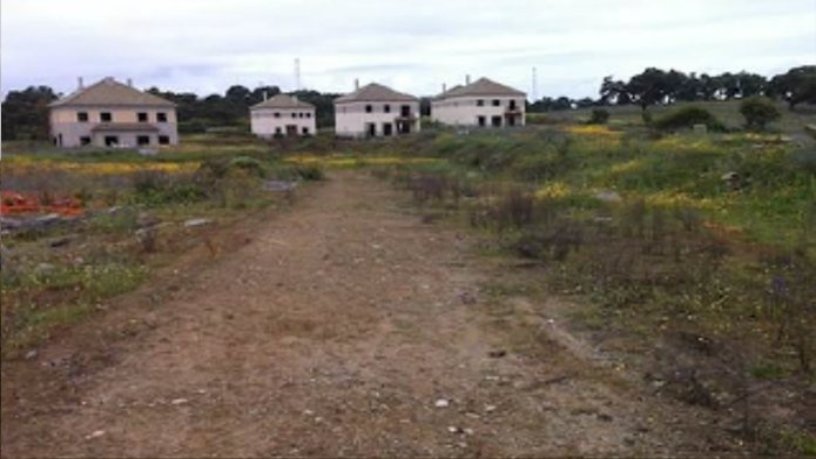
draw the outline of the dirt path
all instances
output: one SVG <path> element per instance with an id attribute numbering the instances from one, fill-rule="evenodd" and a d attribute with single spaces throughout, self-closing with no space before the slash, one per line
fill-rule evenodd
<path id="1" fill-rule="evenodd" d="M 474 255 L 467 238 L 450 229 L 425 224 L 397 204 L 403 197 L 383 183 L 360 174 L 339 174 L 297 205 L 297 210 L 264 223 L 246 245 L 196 273 L 139 320 L 150 325 L 112 345 L 90 372 L 56 371 L 60 358 L 80 358 L 86 351 L 70 336 L 42 350 L 37 360 L 4 363 L 2 454 L 7 457 L 40 456 L 106 456 L 175 457 L 299 455 L 328 456 L 461 456 L 600 454 L 650 455 L 709 450 L 704 436 L 706 417 L 649 396 L 610 369 L 594 362 L 591 351 L 545 320 L 546 306 L 513 301 L 497 309 L 480 294 L 479 285 L 495 273 Z M 48 388 L 26 385 L 25 376 L 53 378 Z M 122 320 L 128 312 L 98 320 Z M 435 406 L 440 398 L 449 402 L 447 407 Z"/>

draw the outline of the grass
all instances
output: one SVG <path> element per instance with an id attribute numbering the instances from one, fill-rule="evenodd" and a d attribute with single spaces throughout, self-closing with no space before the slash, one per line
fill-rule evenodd
<path id="1" fill-rule="evenodd" d="M 187 137 L 182 146 L 164 150 L 156 156 L 143 156 L 128 150 L 61 152 L 47 147 L 26 152 L 23 144 L 3 145 L 5 155 L 0 165 L 2 189 L 26 193 L 43 199 L 70 196 L 80 198 L 88 215 L 79 223 L 3 235 L 3 266 L 0 276 L 2 351 L 4 357 L 16 355 L 48 336 L 53 330 L 83 319 L 97 310 L 96 305 L 135 288 L 149 278 L 154 269 L 171 262 L 180 254 L 198 245 L 206 244 L 215 255 L 217 249 L 211 241 L 213 231 L 268 207 L 289 205 L 290 194 L 271 193 L 263 189 L 263 180 L 319 180 L 323 178 L 322 169 L 316 165 L 285 164 L 264 144 L 251 139 L 208 135 Z M 183 222 L 192 218 L 204 218 L 213 222 L 202 229 L 186 229 Z M 51 248 L 51 241 L 67 238 L 64 246 Z"/>
<path id="2" fill-rule="evenodd" d="M 479 233 L 493 247 L 537 265 L 539 269 L 528 268 L 528 288 L 487 284 L 483 293 L 492 299 L 537 291 L 542 286 L 552 294 L 565 295 L 584 305 L 571 314 L 586 330 L 623 336 L 639 356 L 652 354 L 653 373 L 660 374 L 683 401 L 713 406 L 738 402 L 746 411 L 763 410 L 747 387 L 770 382 L 775 403 L 787 404 L 784 394 L 799 390 L 788 381 L 812 381 L 814 370 L 816 314 L 812 301 L 816 294 L 811 279 L 816 278 L 816 167 L 816 149 L 780 139 L 778 135 L 743 132 L 696 134 L 691 132 L 659 133 L 638 126 L 566 124 L 505 131 L 475 131 L 466 135 L 444 130 L 424 134 L 423 139 L 397 140 L 390 146 L 391 154 L 439 158 L 438 162 L 414 165 L 405 163 L 374 171 L 409 191 L 425 214 L 450 215 Z M 808 437 L 796 436 L 785 445 L 803 453 L 809 446 Z M 759 418 L 751 417 L 743 421 L 758 428 Z M 497 315 L 510 314 L 499 305 Z"/>
<path id="3" fill-rule="evenodd" d="M 669 112 L 688 106 L 701 107 L 710 112 L 728 128 L 734 129 L 743 127 L 745 120 L 739 112 L 740 100 L 728 101 L 681 102 L 668 106 L 661 105 L 650 107 L 649 110 L 657 117 Z M 775 131 L 790 135 L 795 134 L 802 134 L 806 125 L 813 124 L 816 118 L 816 108 L 807 106 L 798 107 L 796 111 L 790 111 L 785 102 L 776 102 L 777 107 L 782 114 L 782 118 L 769 126 Z M 636 105 L 617 106 L 603 107 L 610 113 L 609 124 L 616 127 L 622 127 L 643 126 L 643 121 L 640 107 Z M 584 122 L 590 119 L 593 108 L 586 108 L 573 110 L 533 114 L 533 123 L 538 116 L 539 121 L 554 123 L 567 123 Z"/>

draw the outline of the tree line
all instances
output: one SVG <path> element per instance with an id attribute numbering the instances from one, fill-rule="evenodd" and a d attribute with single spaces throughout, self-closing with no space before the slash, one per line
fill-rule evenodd
<path id="1" fill-rule="evenodd" d="M 201 97 L 191 92 L 177 92 L 162 90 L 153 86 L 146 91 L 176 103 L 180 133 L 205 132 L 208 128 L 229 126 L 244 127 L 248 130 L 249 119 L 248 115 L 249 107 L 263 101 L 265 97 L 272 97 L 281 93 L 279 86 L 261 86 L 251 89 L 241 85 L 232 85 L 223 94 L 213 94 Z M 22 90 L 9 92 L 2 103 L 2 140 L 45 140 L 49 138 L 48 105 L 61 96 L 48 86 L 32 86 Z M 323 93 L 312 90 L 300 90 L 287 93 L 316 106 L 316 120 L 318 127 L 328 127 L 334 124 L 333 100 L 341 94 Z"/>
<path id="2" fill-rule="evenodd" d="M 601 83 L 598 98 L 571 99 L 565 96 L 555 98 L 545 97 L 528 104 L 528 112 L 542 112 L 591 107 L 635 104 L 645 110 L 651 105 L 672 103 L 680 101 L 705 101 L 741 99 L 759 95 L 784 100 L 791 109 L 803 103 L 816 104 L 816 64 L 792 68 L 788 72 L 768 78 L 750 72 L 726 73 L 718 75 L 684 73 L 673 69 L 668 71 L 651 67 L 625 81 L 606 76 Z M 191 92 L 164 91 L 154 87 L 147 91 L 176 103 L 179 120 L 179 130 L 183 133 L 203 132 L 212 127 L 249 125 L 248 108 L 264 99 L 281 93 L 279 86 L 259 86 L 253 89 L 240 85 L 233 85 L 222 94 L 213 94 L 201 97 Z M 48 139 L 48 105 L 60 96 L 50 87 L 41 85 L 9 92 L 2 103 L 2 140 L 29 139 Z M 340 95 L 307 89 L 288 93 L 316 106 L 317 127 L 331 127 L 334 123 L 333 100 Z M 429 98 L 422 98 L 422 114 L 428 116 L 430 108 Z"/>
<path id="3" fill-rule="evenodd" d="M 749 98 L 755 96 L 765 96 L 785 101 L 791 110 L 801 103 L 816 104 L 816 66 L 810 65 L 792 68 L 785 73 L 776 75 L 769 79 L 761 75 L 744 71 L 737 73 L 726 72 L 719 75 L 685 73 L 673 69 L 666 71 L 652 66 L 633 76 L 627 81 L 617 80 L 612 76 L 605 77 L 600 86 L 598 99 L 585 98 L 581 99 L 573 99 L 563 96 L 557 98 L 545 97 L 530 104 L 529 111 L 538 112 L 565 110 L 598 106 L 627 105 L 635 104 L 645 110 L 652 105 L 666 105 L 681 101 L 689 102 L 698 101 L 718 101 Z"/>

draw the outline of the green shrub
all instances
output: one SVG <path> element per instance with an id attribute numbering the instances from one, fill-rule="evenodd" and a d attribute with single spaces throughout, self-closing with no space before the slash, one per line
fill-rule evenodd
<path id="1" fill-rule="evenodd" d="M 764 130 L 767 124 L 780 118 L 781 114 L 771 100 L 761 97 L 752 97 L 743 101 L 740 105 L 740 112 L 746 121 L 746 128 L 753 129 Z"/>
<path id="2" fill-rule="evenodd" d="M 591 118 L 588 120 L 588 124 L 606 124 L 611 114 L 607 110 L 598 108 L 592 110 Z"/>
<path id="3" fill-rule="evenodd" d="M 246 156 L 238 156 L 229 161 L 228 168 L 236 168 L 241 169 L 256 175 L 262 178 L 266 176 L 266 171 L 264 167 L 258 159 Z"/>
<path id="4" fill-rule="evenodd" d="M 654 123 L 655 127 L 662 130 L 675 130 L 687 128 L 691 128 L 695 125 L 700 124 L 706 125 L 709 130 L 717 131 L 721 131 L 725 130 L 724 125 L 712 114 L 707 110 L 694 106 L 687 106 L 669 113 L 658 119 Z"/>

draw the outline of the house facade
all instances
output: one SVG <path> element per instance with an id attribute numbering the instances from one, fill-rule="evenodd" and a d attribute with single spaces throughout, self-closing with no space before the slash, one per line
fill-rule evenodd
<path id="1" fill-rule="evenodd" d="M 280 94 L 250 107 L 251 133 L 263 138 L 282 137 L 312 135 L 316 134 L 316 113 L 314 105 L 298 100 L 297 97 Z"/>
<path id="2" fill-rule="evenodd" d="M 431 119 L 447 125 L 460 126 L 491 127 L 503 127 L 522 126 L 526 123 L 525 114 L 525 107 L 526 93 L 485 78 L 480 78 L 474 82 L 461 86 L 457 86 L 445 91 L 431 101 Z"/>
<path id="3" fill-rule="evenodd" d="M 154 147 L 166 145 L 174 145 L 178 143 L 176 108 L 174 103 L 148 93 L 135 89 L 130 82 L 123 84 L 109 77 L 87 87 L 83 86 L 81 80 L 79 88 L 74 92 L 50 104 L 50 130 L 52 141 L 56 146 L 68 148 L 86 146 L 109 147 Z"/>
<path id="4" fill-rule="evenodd" d="M 385 137 L 418 132 L 420 128 L 419 117 L 419 99 L 413 96 L 398 92 L 381 84 L 371 83 L 334 100 L 335 114 L 335 129 L 336 135 L 346 137 Z"/>

